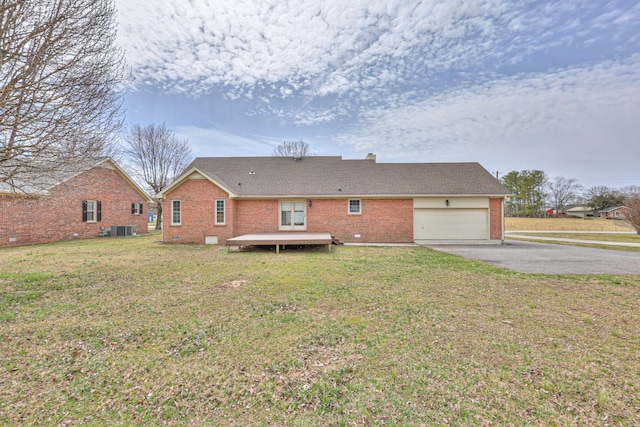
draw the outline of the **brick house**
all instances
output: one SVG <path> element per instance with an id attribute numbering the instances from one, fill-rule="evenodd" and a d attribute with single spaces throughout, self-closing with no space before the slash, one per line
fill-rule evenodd
<path id="1" fill-rule="evenodd" d="M 624 206 L 618 206 L 616 207 L 612 207 L 599 211 L 600 218 L 607 219 L 625 219 L 625 214 L 628 208 Z"/>
<path id="2" fill-rule="evenodd" d="M 502 242 L 504 234 L 503 219 L 503 202 L 509 191 L 478 163 L 377 163 L 374 154 L 362 160 L 344 160 L 340 157 L 311 157 L 297 158 L 275 157 L 196 158 L 185 172 L 157 196 L 164 203 L 163 242 L 178 242 L 223 244 L 230 238 L 254 233 L 325 232 L 344 242 L 381 243 L 405 243 L 423 240 Z"/>
<path id="3" fill-rule="evenodd" d="M 135 226 L 138 232 L 147 232 L 147 207 L 150 199 L 111 158 L 100 158 L 86 161 L 81 164 L 47 177 L 38 176 L 38 184 L 28 188 L 24 194 L 5 184 L 0 184 L 0 247 L 34 244 L 74 239 L 98 237 L 100 233 L 114 225 Z"/>

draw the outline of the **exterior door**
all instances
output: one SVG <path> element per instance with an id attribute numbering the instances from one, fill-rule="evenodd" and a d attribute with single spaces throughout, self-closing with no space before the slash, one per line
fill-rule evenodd
<path id="1" fill-rule="evenodd" d="M 279 204 L 279 230 L 306 230 L 306 205 L 305 201 L 281 201 Z"/>

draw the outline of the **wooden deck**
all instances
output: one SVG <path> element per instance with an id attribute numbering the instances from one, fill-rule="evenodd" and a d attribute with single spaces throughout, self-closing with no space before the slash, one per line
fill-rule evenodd
<path id="1" fill-rule="evenodd" d="M 279 253 L 280 246 L 293 245 L 328 245 L 328 249 L 331 250 L 332 240 L 330 233 L 285 232 L 278 233 L 270 233 L 248 234 L 227 239 L 226 244 L 228 248 L 231 246 L 276 246 L 276 253 Z"/>

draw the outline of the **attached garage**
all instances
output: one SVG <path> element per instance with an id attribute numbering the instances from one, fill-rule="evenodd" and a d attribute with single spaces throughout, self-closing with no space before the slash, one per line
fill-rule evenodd
<path id="1" fill-rule="evenodd" d="M 490 235 L 489 230 L 489 198 L 455 198 L 449 199 L 439 198 L 431 199 L 414 199 L 414 240 L 488 240 Z"/>
<path id="2" fill-rule="evenodd" d="M 178 202 L 182 208 L 180 222 L 163 225 L 163 242 L 173 242 L 178 237 L 181 242 L 225 244 L 227 240 L 246 235 L 300 232 L 315 233 L 328 233 L 337 241 L 348 244 L 407 243 L 502 243 L 504 239 L 503 202 L 509 192 L 497 178 L 477 163 L 378 163 L 373 153 L 363 160 L 353 159 L 345 160 L 337 156 L 281 157 L 202 157 L 195 160 L 184 174 L 158 194 L 157 198 L 168 203 Z M 211 206 L 223 210 L 212 215 Z"/>

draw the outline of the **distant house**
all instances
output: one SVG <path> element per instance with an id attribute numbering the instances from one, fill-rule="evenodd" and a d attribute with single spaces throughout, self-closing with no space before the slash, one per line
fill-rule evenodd
<path id="1" fill-rule="evenodd" d="M 164 202 L 163 241 L 223 244 L 230 238 L 257 233 L 285 233 L 289 232 L 328 233 L 343 242 L 398 243 L 424 240 L 501 242 L 503 238 L 503 201 L 509 191 L 490 173 L 477 163 L 376 163 L 375 154 L 361 160 L 344 160 L 340 157 L 315 156 L 302 158 L 266 157 L 197 158 L 185 173 L 156 196 Z"/>
<path id="2" fill-rule="evenodd" d="M 602 210 L 599 210 L 600 218 L 609 219 L 625 219 L 625 214 L 629 207 L 621 206 L 616 206 L 618 207 L 613 207 Z"/>
<path id="3" fill-rule="evenodd" d="M 583 218 L 594 217 L 598 216 L 594 208 L 587 206 L 576 206 L 566 210 L 566 215 L 569 216 Z"/>
<path id="4" fill-rule="evenodd" d="M 44 243 L 63 240 L 97 237 L 113 226 L 134 226 L 138 233 L 147 232 L 147 207 L 150 199 L 110 157 L 88 160 L 67 169 L 48 176 L 39 175 L 35 184 L 24 194 L 18 192 L 4 183 L 0 184 L 0 247 Z"/>
<path id="5" fill-rule="evenodd" d="M 556 209 L 552 208 L 547 208 L 545 211 L 545 215 L 548 216 L 564 216 L 567 214 L 563 211 L 557 211 Z"/>

